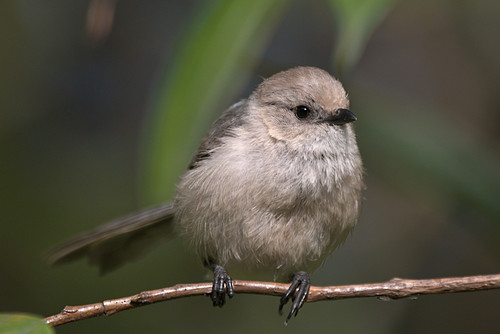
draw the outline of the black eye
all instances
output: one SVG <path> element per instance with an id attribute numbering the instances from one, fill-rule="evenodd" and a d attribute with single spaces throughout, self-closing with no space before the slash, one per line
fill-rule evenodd
<path id="1" fill-rule="evenodd" d="M 310 109 L 306 106 L 297 106 L 295 109 L 295 113 L 297 118 L 302 119 L 303 119 L 307 118 L 310 114 L 311 113 Z"/>

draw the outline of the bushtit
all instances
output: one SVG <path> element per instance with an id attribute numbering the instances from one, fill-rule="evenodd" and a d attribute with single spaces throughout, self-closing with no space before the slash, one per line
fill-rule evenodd
<path id="1" fill-rule="evenodd" d="M 104 270 L 131 257 L 129 249 L 141 247 L 141 238 L 160 235 L 159 231 L 177 230 L 198 253 L 205 265 L 213 270 L 214 276 L 211 298 L 214 306 L 224 306 L 226 293 L 230 298 L 233 294 L 232 281 L 225 268 L 243 268 L 250 270 L 273 272 L 276 280 L 291 280 L 290 288 L 280 301 L 279 312 L 291 297 L 292 306 L 285 323 L 301 308 L 309 293 L 310 279 L 306 271 L 314 269 L 344 240 L 356 223 L 359 215 L 363 185 L 363 170 L 352 123 L 357 118 L 349 110 L 349 101 L 341 83 L 324 71 L 313 67 L 297 67 L 276 74 L 263 81 L 248 98 L 233 105 L 215 122 L 177 186 L 176 194 L 173 202 L 113 221 L 94 231 L 71 240 L 56 249 L 50 259 L 53 264 L 86 254 Z"/>

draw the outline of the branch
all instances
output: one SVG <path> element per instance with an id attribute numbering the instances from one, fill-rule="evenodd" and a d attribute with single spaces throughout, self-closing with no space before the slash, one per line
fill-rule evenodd
<path id="1" fill-rule="evenodd" d="M 485 290 L 500 289 L 500 274 L 418 280 L 394 278 L 387 282 L 366 284 L 322 287 L 312 286 L 306 302 L 364 297 L 373 297 L 395 299 L 427 294 L 438 294 Z M 212 283 L 198 283 L 196 284 L 181 284 L 161 289 L 142 292 L 132 296 L 109 300 L 97 303 L 77 306 L 67 306 L 58 314 L 44 318 L 45 322 L 53 327 L 75 321 L 104 315 L 109 316 L 125 310 L 163 301 L 191 296 L 204 295 L 210 294 L 212 287 Z M 248 281 L 234 280 L 233 284 L 235 293 L 242 293 L 281 296 L 285 294 L 290 284 L 267 282 Z"/>

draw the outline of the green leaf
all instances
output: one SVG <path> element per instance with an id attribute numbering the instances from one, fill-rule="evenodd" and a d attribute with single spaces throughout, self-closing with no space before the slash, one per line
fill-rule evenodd
<path id="1" fill-rule="evenodd" d="M 53 328 L 48 325 L 44 322 L 42 317 L 33 315 L 14 313 L 0 313 L 0 333 L 5 334 L 54 334 L 55 332 Z"/>
<path id="2" fill-rule="evenodd" d="M 327 0 L 338 23 L 339 30 L 338 35 L 338 41 L 336 47 L 334 59 L 334 69 L 339 73 L 347 72 L 351 70 L 360 58 L 366 46 L 367 42 L 377 26 L 388 13 L 393 6 L 396 0 Z"/>
<path id="3" fill-rule="evenodd" d="M 144 183 L 148 202 L 157 202 L 164 201 L 170 197 L 178 177 L 186 168 L 202 136 L 215 118 L 232 103 L 235 95 L 248 78 L 248 73 L 242 69 L 250 67 L 253 60 L 260 55 L 283 11 L 286 0 L 262 0 L 244 1 L 222 0 L 206 3 L 192 20 L 189 32 L 175 60 L 170 66 L 169 74 L 159 87 L 155 104 L 147 126 L 147 135 Z"/>

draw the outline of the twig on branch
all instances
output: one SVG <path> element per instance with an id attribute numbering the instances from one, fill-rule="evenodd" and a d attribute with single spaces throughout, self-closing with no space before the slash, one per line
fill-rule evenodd
<path id="1" fill-rule="evenodd" d="M 500 289 L 500 274 L 416 280 L 408 279 L 394 278 L 387 282 L 366 284 L 320 287 L 312 285 L 306 302 L 365 297 L 374 297 L 396 299 L 427 294 L 439 294 L 496 289 Z M 142 292 L 132 296 L 109 300 L 97 303 L 77 306 L 67 306 L 58 314 L 44 318 L 45 322 L 53 327 L 75 321 L 104 315 L 109 316 L 121 311 L 158 302 L 184 297 L 210 294 L 212 287 L 212 283 L 199 283 L 195 284 L 179 284 L 172 287 Z M 234 280 L 234 293 L 242 293 L 281 296 L 285 294 L 290 284 L 267 282 L 248 281 Z"/>

